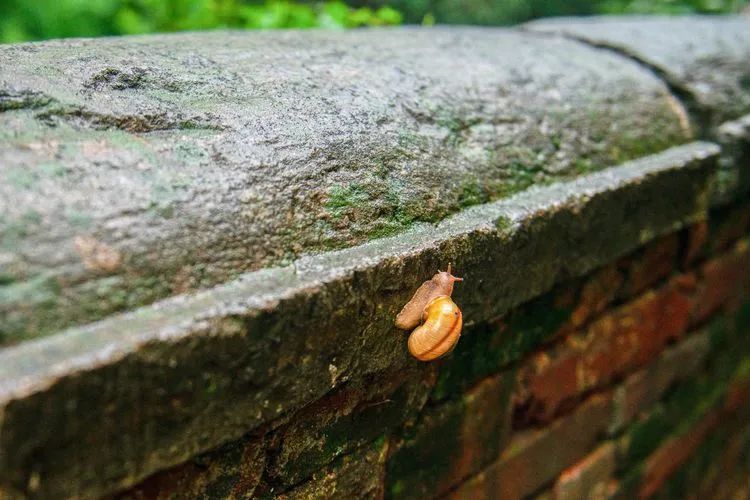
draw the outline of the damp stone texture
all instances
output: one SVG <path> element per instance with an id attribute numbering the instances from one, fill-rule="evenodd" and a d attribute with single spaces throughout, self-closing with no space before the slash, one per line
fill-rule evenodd
<path id="1" fill-rule="evenodd" d="M 213 32 L 0 45 L 0 498 L 486 498 L 733 497 L 750 490 L 750 58 L 750 17 L 574 17 L 538 21 L 513 28 L 409 27 L 347 31 Z M 393 319 L 423 281 L 450 264 L 458 277 L 453 296 L 465 319 L 461 339 L 448 356 L 427 364 L 412 358 Z"/>

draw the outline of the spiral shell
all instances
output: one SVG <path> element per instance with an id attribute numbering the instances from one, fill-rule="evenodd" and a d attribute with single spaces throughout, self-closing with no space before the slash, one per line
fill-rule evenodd
<path id="1" fill-rule="evenodd" d="M 422 319 L 423 323 L 412 332 L 408 341 L 408 349 L 413 356 L 422 361 L 430 361 L 438 358 L 450 352 L 455 346 L 459 339 L 462 327 L 462 313 L 458 307 L 448 295 L 441 295 L 431 300 L 424 308 Z"/>

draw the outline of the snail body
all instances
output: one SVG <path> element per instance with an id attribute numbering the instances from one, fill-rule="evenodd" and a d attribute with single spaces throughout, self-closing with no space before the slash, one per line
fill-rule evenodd
<path id="1" fill-rule="evenodd" d="M 422 361 L 431 361 L 444 355 L 451 351 L 459 339 L 462 326 L 462 314 L 459 308 L 451 299 L 454 282 L 463 280 L 452 275 L 450 265 L 445 273 L 440 271 L 429 280 L 423 283 L 397 316 L 395 323 L 398 328 L 405 330 L 413 330 L 408 341 L 408 347 L 411 354 Z"/>

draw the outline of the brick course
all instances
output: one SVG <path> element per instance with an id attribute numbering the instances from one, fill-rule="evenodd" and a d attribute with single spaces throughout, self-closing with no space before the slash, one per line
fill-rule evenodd
<path id="1" fill-rule="evenodd" d="M 612 478 L 616 469 L 616 445 L 611 442 L 606 442 L 580 461 L 567 469 L 559 476 L 554 487 L 554 496 L 555 500 L 601 499 L 608 498 L 614 491 L 615 486 Z"/>
<path id="2" fill-rule="evenodd" d="M 465 394 L 462 400 L 450 402 L 425 411 L 423 418 L 416 424 L 412 433 L 402 438 L 397 449 L 389 459 L 387 489 L 387 498 L 399 498 L 431 497 L 444 493 L 471 475 L 476 473 L 497 457 L 505 445 L 510 433 L 510 407 L 508 403 L 515 378 L 513 373 L 504 373 L 484 380 Z"/>
<path id="3" fill-rule="evenodd" d="M 536 491 L 581 457 L 585 455 L 608 428 L 612 414 L 612 401 L 611 394 L 593 395 L 574 412 L 556 421 L 546 428 L 538 430 L 531 430 L 518 434 L 509 444 L 506 450 L 498 461 L 454 492 L 450 497 L 456 499 L 468 499 L 521 498 Z"/>
<path id="4" fill-rule="evenodd" d="M 656 361 L 645 368 L 634 373 L 615 389 L 615 412 L 612 430 L 617 431 L 630 422 L 640 413 L 647 410 L 659 401 L 670 386 L 677 381 L 694 375 L 702 366 L 710 350 L 710 338 L 708 332 L 702 331 L 694 334 L 680 343 L 664 351 Z"/>
<path id="5" fill-rule="evenodd" d="M 599 318 L 584 332 L 572 335 L 551 350 L 536 354 L 522 373 L 523 385 L 519 412 L 525 413 L 518 418 L 535 423 L 548 421 L 570 402 L 580 395 L 605 385 L 624 374 L 649 363 L 661 352 L 668 342 L 676 340 L 685 333 L 692 309 L 692 302 L 687 293 L 694 285 L 694 278 L 689 274 L 676 277 L 658 290 L 647 292 L 631 302 Z"/>

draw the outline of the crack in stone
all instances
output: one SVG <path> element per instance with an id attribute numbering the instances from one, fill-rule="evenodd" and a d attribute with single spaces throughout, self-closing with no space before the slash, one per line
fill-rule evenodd
<path id="1" fill-rule="evenodd" d="M 42 108 L 54 102 L 53 98 L 41 92 L 28 90 L 15 91 L 10 89 L 0 89 L 0 112 L 15 110 L 30 109 L 35 109 Z"/>
<path id="2" fill-rule="evenodd" d="M 545 37 L 552 37 L 559 36 L 572 41 L 580 43 L 593 48 L 607 51 L 629 60 L 635 63 L 658 78 L 667 88 L 671 97 L 685 109 L 690 120 L 691 129 L 696 131 L 696 139 L 713 140 L 715 135 L 710 129 L 710 125 L 713 111 L 700 103 L 696 97 L 682 82 L 671 76 L 667 70 L 651 62 L 622 46 L 605 42 L 600 42 L 570 33 L 547 33 L 521 27 L 525 33 L 534 34 Z M 683 113 L 677 113 L 681 126 L 683 125 Z"/>
<path id="3" fill-rule="evenodd" d="M 223 130 L 222 126 L 210 121 L 206 118 L 197 116 L 188 118 L 161 113 L 130 115 L 113 115 L 93 112 L 81 107 L 75 107 L 69 108 L 61 107 L 37 114 L 36 118 L 50 126 L 55 126 L 59 119 L 75 125 L 96 130 L 117 129 L 132 133 L 142 133 L 155 131 L 176 130 Z"/>

